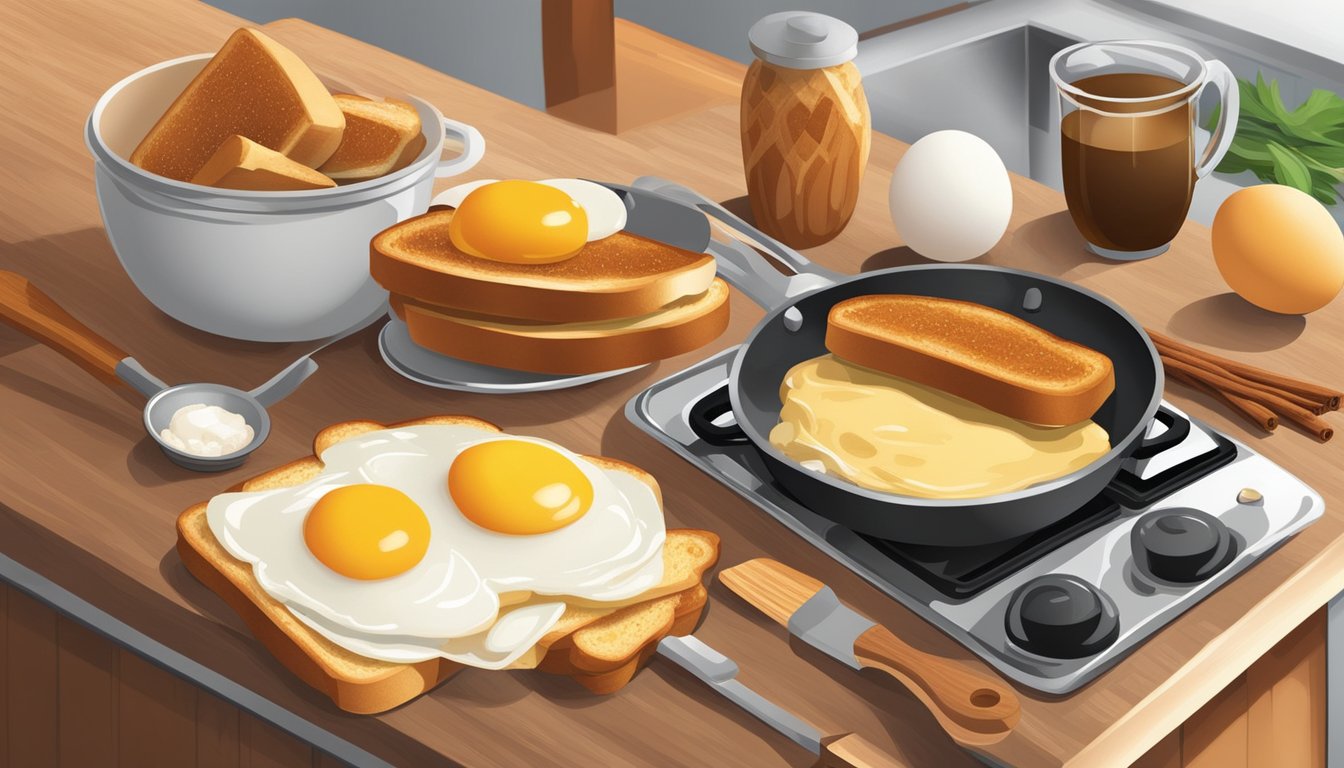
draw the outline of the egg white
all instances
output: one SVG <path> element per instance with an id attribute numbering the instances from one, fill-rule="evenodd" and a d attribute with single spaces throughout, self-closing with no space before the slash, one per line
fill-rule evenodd
<path id="1" fill-rule="evenodd" d="M 624 229 L 628 216 L 627 208 L 621 198 L 608 188 L 590 181 L 574 178 L 556 178 L 536 182 L 558 189 L 567 194 L 585 210 L 588 223 L 587 243 L 602 239 Z M 448 206 L 458 208 L 469 193 L 485 185 L 499 180 L 493 179 L 480 179 L 463 183 L 443 191 L 434 197 L 431 204 Z"/>
<path id="2" fill-rule="evenodd" d="M 550 601 L 530 602 L 502 610 L 494 624 L 484 631 L 463 637 L 442 639 L 401 636 L 371 635 L 335 625 L 303 607 L 291 605 L 289 610 L 305 625 L 337 645 L 365 657 L 396 663 L 415 663 L 438 657 L 466 665 L 486 669 L 503 669 L 513 667 L 562 617 L 567 607 L 565 602 Z"/>
<path id="3" fill-rule="evenodd" d="M 500 613 L 500 594 L 530 592 L 536 595 L 573 596 L 601 602 L 624 600 L 643 593 L 661 582 L 665 523 L 654 491 L 628 473 L 604 470 L 560 446 L 535 438 L 514 436 L 457 425 L 422 425 L 402 429 L 375 431 L 332 446 L 320 456 L 326 467 L 318 477 L 298 486 L 268 491 L 221 494 L 210 501 L 206 517 L 215 536 L 232 555 L 251 564 L 257 581 L 269 595 L 334 627 L 365 635 L 444 639 L 470 636 L 490 629 Z M 589 511 L 573 523 L 555 531 L 531 536 L 500 534 L 475 525 L 460 513 L 449 494 L 446 481 L 450 464 L 461 451 L 479 442 L 513 439 L 545 444 L 571 459 L 593 485 L 594 497 Z M 332 489 L 358 483 L 383 484 L 403 491 L 426 513 L 432 533 L 423 560 L 403 574 L 374 582 L 347 578 L 327 568 L 306 547 L 301 526 L 316 500 Z"/>
<path id="4" fill-rule="evenodd" d="M 611 190 L 594 182 L 573 178 L 557 178 L 539 181 L 539 183 L 554 187 L 570 195 L 586 212 L 588 224 L 588 242 L 600 240 L 624 229 L 627 222 L 628 212 L 623 200 Z"/>

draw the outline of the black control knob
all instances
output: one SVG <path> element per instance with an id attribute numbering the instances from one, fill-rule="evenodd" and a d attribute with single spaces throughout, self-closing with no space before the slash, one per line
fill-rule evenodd
<path id="1" fill-rule="evenodd" d="M 1131 535 L 1132 548 L 1137 566 L 1157 579 L 1178 584 L 1194 584 L 1208 579 L 1230 563 L 1236 554 L 1235 542 L 1227 526 L 1219 519 L 1200 510 L 1189 508 L 1169 508 L 1148 513 L 1136 522 Z"/>
<path id="2" fill-rule="evenodd" d="M 1038 655 L 1053 658 L 1081 658 L 1095 654 L 1114 643 L 1119 633 L 1118 611 L 1112 600 L 1089 583 L 1075 576 L 1051 574 L 1034 579 L 1020 587 L 1010 599 L 1005 620 L 1008 637 L 1015 645 Z"/>

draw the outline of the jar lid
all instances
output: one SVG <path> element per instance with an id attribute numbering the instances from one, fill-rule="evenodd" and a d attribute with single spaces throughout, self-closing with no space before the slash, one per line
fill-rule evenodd
<path id="1" fill-rule="evenodd" d="M 858 33 L 853 27 L 839 19 L 819 13 L 800 11 L 787 11 L 767 15 L 752 25 L 748 35 L 752 50 L 760 58 L 772 64 L 793 69 L 815 69 L 837 65 L 852 60 L 857 54 Z"/>

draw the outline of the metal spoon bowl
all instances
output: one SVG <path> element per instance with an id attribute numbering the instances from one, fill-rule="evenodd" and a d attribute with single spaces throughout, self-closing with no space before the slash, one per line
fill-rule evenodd
<path id="1" fill-rule="evenodd" d="M 188 383 L 163 389 L 148 400 L 143 413 L 144 424 L 149 434 L 169 458 L 180 466 L 197 471 L 206 472 L 223 471 L 237 467 L 267 439 L 270 429 L 270 418 L 265 407 L 250 393 L 231 387 L 207 383 Z M 254 432 L 252 441 L 239 450 L 218 456 L 199 456 L 179 449 L 167 443 L 161 435 L 178 409 L 193 404 L 215 405 L 227 411 L 241 415 Z"/>
<path id="2" fill-rule="evenodd" d="M 51 298 L 20 275 L 0 269 L 0 319 L 70 359 L 112 388 L 129 387 L 148 398 L 142 414 L 146 431 L 172 461 L 188 469 L 204 472 L 224 471 L 239 466 L 269 435 L 271 421 L 266 410 L 296 389 L 318 367 L 311 355 L 384 317 L 386 305 L 298 359 L 262 385 L 250 391 L 213 383 L 193 383 L 168 386 L 119 348 L 78 321 Z M 193 404 L 215 405 L 242 416 L 255 433 L 249 445 L 223 456 L 198 456 L 168 445 L 160 435 L 180 407 Z"/>

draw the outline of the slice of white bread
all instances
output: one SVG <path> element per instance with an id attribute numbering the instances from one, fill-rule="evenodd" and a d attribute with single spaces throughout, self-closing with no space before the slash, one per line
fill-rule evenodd
<path id="1" fill-rule="evenodd" d="M 326 88 L 297 56 L 256 29 L 242 28 L 234 32 L 216 54 L 166 110 L 130 156 L 131 162 L 147 171 L 184 182 L 193 178 L 228 137 L 237 133 L 313 169 L 323 164 L 339 146 L 345 123 L 344 116 Z"/>
<path id="2" fill-rule="evenodd" d="M 252 140 L 235 134 L 229 137 L 191 180 L 195 184 L 233 189 L 267 191 L 302 190 L 329 188 L 337 186 L 332 179 Z"/>
<path id="3" fill-rule="evenodd" d="M 338 148 L 318 169 L 325 174 L 343 182 L 362 181 L 378 177 L 402 167 L 417 155 L 425 143 L 418 111 L 408 103 L 396 100 L 376 101 L 363 96 L 337 93 L 332 96 L 345 116 L 345 130 Z M 419 149 L 410 150 L 418 144 Z"/>
<path id="4" fill-rule="evenodd" d="M 439 209 L 402 222 L 376 235 L 371 242 L 370 273 L 389 292 L 426 303 L 469 313 L 555 323 L 583 322 L 634 317 L 651 313 L 682 298 L 706 293 L 715 277 L 716 265 L 711 255 L 686 251 L 622 231 L 585 245 L 573 258 L 547 264 L 520 265 L 483 259 L 461 252 L 451 241 L 448 231 L 454 211 Z"/>
<path id="5" fill-rule="evenodd" d="M 624 319 L 553 324 L 523 321 L 460 312 L 393 295 L 391 301 L 393 309 L 406 324 L 411 339 L 421 347 L 454 358 L 509 369 L 552 374 L 580 375 L 621 369 L 653 362 L 698 349 L 719 336 L 727 326 L 729 315 L 729 288 L 725 282 L 715 277 L 703 294 L 682 298 L 649 314 Z"/>
<path id="6" fill-rule="evenodd" d="M 186 509 L 177 520 L 177 551 L 190 573 L 225 600 L 272 655 L 299 678 L 328 697 L 343 710 L 363 714 L 385 711 L 429 691 L 463 667 L 440 658 L 409 665 L 385 662 L 356 655 L 322 637 L 297 620 L 283 604 L 270 597 L 255 580 L 250 565 L 231 556 L 212 534 L 206 518 L 206 501 Z M 614 655 L 605 635 L 588 639 L 571 639 L 572 634 L 583 627 L 604 627 L 629 643 L 653 624 L 643 619 L 645 610 L 664 615 L 669 598 L 675 598 L 675 621 L 669 627 L 693 628 L 704 605 L 702 575 L 717 561 L 719 537 L 705 531 L 676 529 L 668 531 L 664 552 L 664 577 L 659 587 L 639 597 L 633 605 L 571 606 L 536 648 L 514 666 L 529 667 L 544 663 L 548 648 L 569 639 L 564 655 L 583 661 L 588 654 L 605 659 Z M 333 444 L 376 430 L 427 424 L 457 424 L 498 431 L 493 424 L 464 416 L 440 416 L 392 425 L 366 421 L 343 422 L 324 429 L 314 439 L 314 454 L 248 479 L 231 490 L 264 490 L 302 484 L 323 471 L 318 455 Z M 546 665 L 552 672 L 575 675 L 581 683 L 599 689 L 610 687 L 622 671 L 632 673 L 647 656 L 637 651 L 623 664 L 596 674 L 554 662 Z M 588 457 L 603 468 L 629 472 L 658 492 L 656 480 L 642 470 L 614 459 Z M 645 637 L 645 645 L 655 645 L 665 632 Z"/>
<path id="7" fill-rule="evenodd" d="M 825 345 L 832 353 L 855 364 L 930 386 L 1023 421 L 1044 425 L 1070 425 L 1091 417 L 1115 388 L 1112 360 L 1095 350 L 1061 338 L 1013 315 L 976 303 L 914 295 L 888 294 L 861 296 L 839 302 L 829 311 Z"/>
<path id="8" fill-rule="evenodd" d="M 629 682 L 638 670 L 656 651 L 658 641 L 667 635 L 689 635 L 698 624 L 707 598 L 706 588 L 698 585 L 690 589 L 625 608 L 588 623 L 550 642 L 544 657 L 537 668 L 549 673 L 568 675 L 595 694 L 613 693 Z M 712 545 L 687 542 L 690 547 L 703 547 L 707 553 Z"/>

